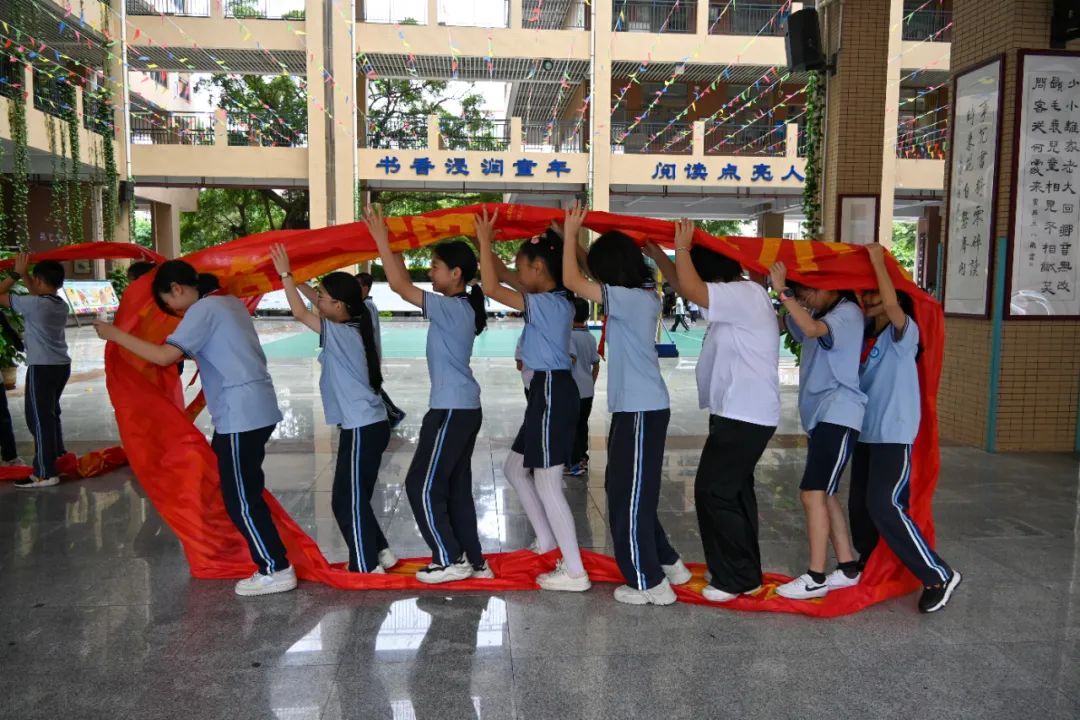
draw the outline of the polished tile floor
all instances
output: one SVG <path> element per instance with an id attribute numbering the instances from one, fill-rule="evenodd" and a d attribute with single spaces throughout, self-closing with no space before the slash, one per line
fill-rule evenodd
<path id="1" fill-rule="evenodd" d="M 946 447 L 936 506 L 941 552 L 966 578 L 951 606 L 936 616 L 919 616 L 912 595 L 834 621 L 696 607 L 638 608 L 616 605 L 606 584 L 578 597 L 545 593 L 345 592 L 308 584 L 286 595 L 244 601 L 232 595 L 232 582 L 191 580 L 180 546 L 126 470 L 28 495 L 0 486 L 0 718 L 282 718 L 562 718 L 1080 718 L 1080 514 L 1077 459 L 1067 455 L 993 456 L 968 448 Z M 334 436 L 323 424 L 314 360 L 280 359 L 271 365 L 286 417 L 272 443 L 267 466 L 270 486 L 334 561 L 346 557 L 329 506 Z M 475 360 L 484 389 L 485 422 L 474 458 L 475 494 L 486 551 L 520 549 L 531 540 L 527 522 L 499 467 L 524 409 L 520 381 L 509 358 Z M 795 387 L 784 387 L 785 422 L 760 467 L 761 538 L 766 569 L 791 572 L 804 567 L 803 524 L 795 490 L 803 454 L 794 411 Z M 661 508 L 665 526 L 688 561 L 702 558 L 692 499 L 693 479 L 706 421 L 696 406 L 693 359 L 663 363 L 674 405 Z M 389 392 L 410 413 L 385 456 L 375 506 L 395 550 L 404 556 L 425 553 L 401 487 L 428 392 L 422 360 L 400 358 L 388 361 Z M 85 331 L 71 331 L 76 374 L 64 400 L 65 428 L 75 450 L 116 442 L 101 370 L 101 345 Z M 606 414 L 598 410 L 592 420 L 593 477 L 566 482 L 583 546 L 609 552 L 602 478 Z M 19 390 L 10 397 L 22 448 L 28 453 Z M 287 323 L 262 323 L 267 341 L 294 331 Z"/>

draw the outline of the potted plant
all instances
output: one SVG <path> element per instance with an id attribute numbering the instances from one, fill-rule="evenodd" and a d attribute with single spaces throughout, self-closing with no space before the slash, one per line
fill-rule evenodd
<path id="1" fill-rule="evenodd" d="M 17 365 L 25 361 L 24 348 L 21 336 L 24 330 L 23 319 L 9 308 L 1 308 L 0 313 L 0 370 L 5 388 L 10 391 L 16 387 Z M 11 291 L 16 292 L 15 287 Z"/>

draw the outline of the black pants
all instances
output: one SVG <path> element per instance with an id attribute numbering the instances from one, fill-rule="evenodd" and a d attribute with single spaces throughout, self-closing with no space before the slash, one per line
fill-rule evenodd
<path id="1" fill-rule="evenodd" d="M 706 560 L 712 577 L 711 584 L 718 589 L 735 594 L 752 590 L 761 585 L 762 576 L 758 533 L 759 529 L 754 470 L 776 428 L 763 426 L 713 415 L 709 421 L 709 433 L 699 464 L 695 482 L 695 504 Z"/>
<path id="2" fill-rule="evenodd" d="M 475 566 L 483 562 L 472 491 L 471 460 L 483 413 L 480 409 L 431 409 L 424 415 L 416 452 L 406 475 L 406 491 L 420 532 L 431 549 L 434 564 L 446 565 L 456 562 L 464 553 Z"/>
<path id="3" fill-rule="evenodd" d="M 855 550 L 859 557 L 860 564 L 865 564 L 881 536 L 905 566 L 926 586 L 937 585 L 948 581 L 952 574 L 951 569 L 933 550 L 909 514 L 909 483 L 911 472 L 911 445 L 857 443 L 852 461 L 851 486 L 849 496 L 849 521 Z"/>
<path id="4" fill-rule="evenodd" d="M 675 332 L 680 324 L 681 324 L 686 331 L 689 331 L 689 326 L 687 323 L 685 315 L 676 315 L 673 323 L 670 329 L 671 332 Z"/>
<path id="5" fill-rule="evenodd" d="M 389 546 L 371 506 L 383 453 L 388 445 L 390 433 L 388 421 L 383 421 L 358 428 L 341 429 L 331 501 L 333 513 L 349 549 L 349 570 L 353 572 L 372 572 L 378 565 L 378 553 Z"/>
<path id="6" fill-rule="evenodd" d="M 616 562 L 630 587 L 645 589 L 654 587 L 665 578 L 661 565 L 674 564 L 680 557 L 670 544 L 657 515 L 666 433 L 670 418 L 670 409 L 643 412 L 617 412 L 612 414 L 608 443 L 608 460 L 605 478 L 609 519 L 614 545 Z"/>
<path id="7" fill-rule="evenodd" d="M 591 413 L 593 402 L 593 397 L 581 399 L 574 444 L 572 454 L 572 463 L 587 462 L 589 459 L 588 448 L 589 450 L 589 420 Z"/>
<path id="8" fill-rule="evenodd" d="M 6 389 L 0 381 L 0 459 L 6 462 L 17 458 L 17 448 L 13 428 L 13 424 L 8 405 Z"/>
<path id="9" fill-rule="evenodd" d="M 28 365 L 26 378 L 25 411 L 28 428 L 35 441 L 35 452 L 33 464 L 34 475 L 43 479 L 57 476 L 56 460 L 66 452 L 62 433 L 60 399 L 70 375 L 70 364 L 64 365 Z"/>
<path id="10" fill-rule="evenodd" d="M 267 574 L 287 569 L 289 565 L 284 546 L 272 521 L 270 511 L 263 497 L 265 481 L 262 465 L 265 455 L 265 447 L 276 426 L 237 433 L 223 434 L 215 432 L 211 445 L 217 456 L 223 498 L 230 517 L 247 542 L 251 556 L 261 573 Z"/>

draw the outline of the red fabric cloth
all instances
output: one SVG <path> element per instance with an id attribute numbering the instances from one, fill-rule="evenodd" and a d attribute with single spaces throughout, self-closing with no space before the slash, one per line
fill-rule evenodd
<path id="1" fill-rule="evenodd" d="M 181 540 L 194 576 L 204 578 L 241 578 L 255 570 L 243 540 L 229 520 L 220 494 L 215 455 L 184 409 L 176 368 L 151 366 L 110 343 L 106 350 L 107 385 L 130 463 L 151 501 Z M 281 286 L 267 253 L 270 242 L 285 242 L 299 281 L 376 256 L 374 245 L 362 222 L 315 230 L 273 232 L 242 238 L 186 257 L 200 271 L 216 273 L 226 288 L 242 297 L 256 296 Z M 785 261 L 792 279 L 814 287 L 858 290 L 876 287 L 866 250 L 856 246 L 769 238 L 713 237 L 698 229 L 694 241 L 737 260 L 750 270 L 764 273 L 775 260 Z M 922 401 L 922 425 L 914 447 L 911 486 L 911 513 L 932 544 L 934 535 L 930 508 L 939 470 L 936 401 L 943 351 L 943 315 L 940 305 L 917 287 L 890 258 L 890 273 L 897 287 L 911 296 L 924 348 L 919 361 Z M 776 596 L 772 589 L 786 578 L 769 574 L 765 587 L 754 597 L 739 598 L 724 606 L 732 609 L 792 612 L 818 616 L 842 615 L 915 589 L 918 584 L 883 543 L 874 553 L 858 587 L 833 592 L 817 602 L 793 601 Z M 406 563 L 385 576 L 352 574 L 329 564 L 316 546 L 267 491 L 267 500 L 299 577 L 345 589 L 426 588 L 407 573 L 416 568 Z M 388 220 L 395 248 L 417 247 L 451 237 L 473 234 L 474 206 Z M 153 342 L 162 342 L 178 322 L 156 309 L 144 277 L 125 292 L 116 321 L 121 328 Z M 457 589 L 533 589 L 535 575 L 552 567 L 554 559 L 519 551 L 489 557 L 498 580 L 469 580 L 454 584 Z M 670 246 L 675 228 L 671 222 L 592 211 L 584 226 L 599 232 L 618 228 L 641 242 L 646 238 Z M 501 239 L 519 239 L 537 234 L 563 214 L 557 209 L 491 204 L 498 209 Z M 613 559 L 587 552 L 584 557 L 591 576 L 598 582 L 622 582 Z M 699 567 L 690 586 L 677 589 L 681 601 L 706 603 L 698 591 L 703 583 Z"/>

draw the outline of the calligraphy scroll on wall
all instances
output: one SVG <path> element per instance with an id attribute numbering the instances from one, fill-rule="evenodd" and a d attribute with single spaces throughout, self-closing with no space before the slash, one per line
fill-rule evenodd
<path id="1" fill-rule="evenodd" d="M 1010 283 L 1009 315 L 1028 317 L 1080 317 L 1077 230 L 1080 225 L 1080 88 L 1080 53 L 1021 52 L 1018 80 L 1017 140 Z"/>
<path id="2" fill-rule="evenodd" d="M 989 287 L 997 190 L 996 181 L 1000 125 L 1002 59 L 999 58 L 956 76 L 953 92 L 954 103 L 952 142 L 950 149 L 950 170 L 945 267 L 944 307 L 947 314 L 984 316 L 988 313 Z"/>

